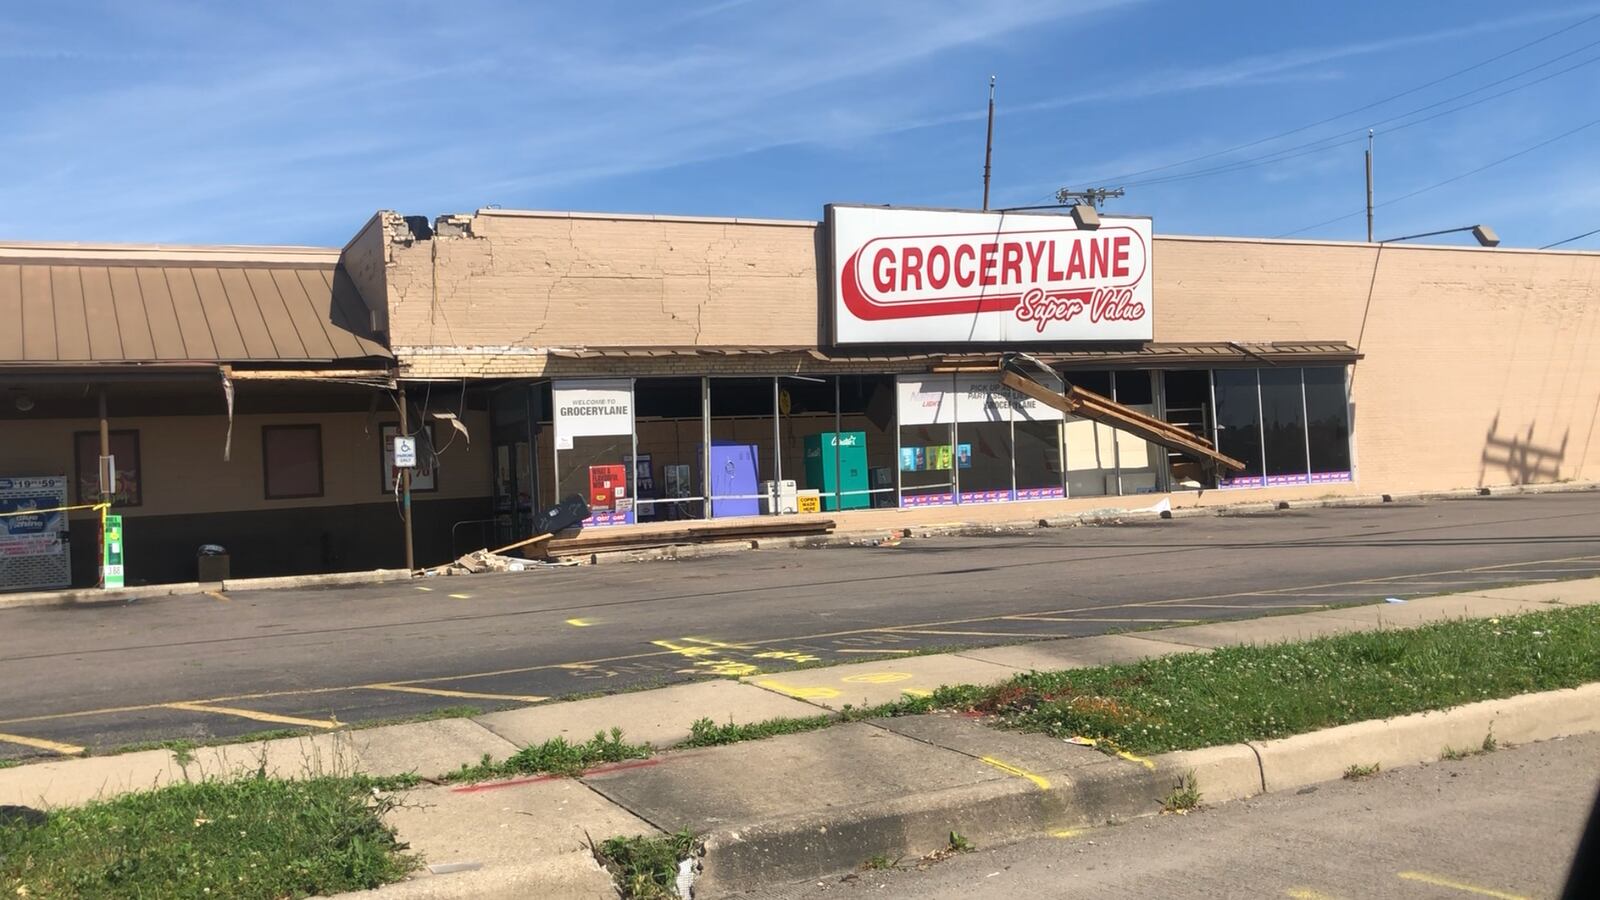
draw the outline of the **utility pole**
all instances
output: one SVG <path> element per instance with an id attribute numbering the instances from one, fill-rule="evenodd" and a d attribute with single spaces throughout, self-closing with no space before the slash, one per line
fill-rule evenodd
<path id="1" fill-rule="evenodd" d="M 984 169 L 983 176 L 983 192 L 982 209 L 987 211 L 989 206 L 994 117 L 995 111 L 995 85 L 996 77 L 991 75 L 989 86 L 988 115 Z"/>
<path id="2" fill-rule="evenodd" d="M 1079 191 L 1073 191 L 1067 188 L 1062 188 L 1056 192 L 1056 199 L 1059 204 L 1066 204 L 1073 205 L 1084 204 L 1099 209 L 1108 198 L 1121 198 L 1126 192 L 1121 188 L 1089 188 Z"/>
<path id="3" fill-rule="evenodd" d="M 411 467 L 397 467 L 402 493 L 402 511 L 404 534 L 405 566 L 408 571 L 415 571 L 411 493 Z M 408 425 L 408 404 L 403 383 L 398 386 L 398 396 L 399 418 L 398 435 L 410 437 Z"/>
<path id="4" fill-rule="evenodd" d="M 1367 242 L 1371 243 L 1374 239 L 1373 208 L 1373 146 L 1374 130 L 1369 128 L 1369 145 L 1365 155 L 1366 191 L 1366 206 Z"/>

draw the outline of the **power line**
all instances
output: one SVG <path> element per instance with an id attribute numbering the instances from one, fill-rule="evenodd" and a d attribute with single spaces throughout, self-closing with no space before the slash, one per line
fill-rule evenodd
<path id="1" fill-rule="evenodd" d="M 1513 80 L 1587 49 L 1600 45 L 1600 41 L 1595 41 L 1521 71 L 1454 96 L 1344 132 L 1243 160 L 1239 160 L 1210 168 L 1124 183 L 1124 187 L 1147 186 L 1230 173 L 1334 149 L 1363 140 L 1367 130 L 1423 112 Z M 1539 84 L 1580 68 L 1600 62 L 1600 56 L 1595 56 L 1525 83 L 1388 129 L 1386 136 L 1505 96 Z"/>
<path id="2" fill-rule="evenodd" d="M 1599 228 L 1559 241 L 1542 246 L 1538 249 L 1548 249 L 1556 247 L 1591 236 L 1591 235 L 1600 234 L 1600 228 Z"/>
<path id="3" fill-rule="evenodd" d="M 1095 179 L 1097 183 L 1114 182 L 1163 171 L 1221 156 L 1300 133 L 1385 104 L 1468 73 L 1578 28 L 1600 18 L 1600 14 L 1595 14 L 1521 45 L 1423 84 L 1309 124 L 1273 135 L 1165 165 L 1123 174 L 1113 178 Z"/>
<path id="4" fill-rule="evenodd" d="M 1388 206 L 1450 184 L 1525 155 L 1592 127 L 1600 124 L 1600 119 L 1595 119 L 1562 133 L 1481 166 L 1427 186 L 1376 204 L 1375 208 Z M 1281 238 L 1317 229 L 1327 225 L 1365 214 L 1365 208 L 1345 215 L 1275 236 Z"/>

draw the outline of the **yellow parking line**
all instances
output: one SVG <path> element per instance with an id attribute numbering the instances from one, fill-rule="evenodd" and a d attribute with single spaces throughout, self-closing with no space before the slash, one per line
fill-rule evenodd
<path id="1" fill-rule="evenodd" d="M 982 762 L 1010 775 L 1026 779 L 1033 783 L 1041 790 L 1048 790 L 1051 786 L 1050 782 L 1041 776 L 992 757 L 981 757 Z"/>
<path id="2" fill-rule="evenodd" d="M 329 728 L 337 728 L 342 724 L 335 720 L 319 720 L 287 716 L 247 709 L 232 707 L 211 706 L 198 703 L 184 702 L 174 702 L 161 705 L 166 708 L 188 711 L 235 716 L 265 722 L 302 727 Z"/>
<path id="3" fill-rule="evenodd" d="M 596 624 L 593 620 L 581 618 L 569 618 L 564 623 L 574 627 L 590 627 Z"/>
<path id="4" fill-rule="evenodd" d="M 1308 888 L 1292 888 L 1285 891 L 1285 895 L 1292 900 L 1334 900 L 1333 896 Z"/>
<path id="5" fill-rule="evenodd" d="M 1495 898 L 1499 900 L 1532 900 L 1527 896 L 1501 891 L 1418 871 L 1404 871 L 1397 873 L 1397 877 L 1404 880 L 1415 881 L 1434 886 L 1452 889 L 1480 896 Z"/>
<path id="6" fill-rule="evenodd" d="M 470 594 L 462 593 L 453 593 L 448 595 L 452 599 L 463 600 L 472 598 Z"/>
<path id="7" fill-rule="evenodd" d="M 35 748 L 47 750 L 63 755 L 74 756 L 83 755 L 85 751 L 84 747 L 43 739 L 5 733 L 0 733 L 0 742 L 12 743 Z"/>
<path id="8" fill-rule="evenodd" d="M 434 588 L 419 585 L 414 587 L 417 591 L 428 592 L 432 592 Z"/>
<path id="9" fill-rule="evenodd" d="M 551 699 L 546 696 L 491 693 L 429 688 L 383 683 L 376 683 L 362 686 L 366 689 L 403 692 L 446 697 L 474 699 L 513 700 L 530 703 L 536 703 Z"/>

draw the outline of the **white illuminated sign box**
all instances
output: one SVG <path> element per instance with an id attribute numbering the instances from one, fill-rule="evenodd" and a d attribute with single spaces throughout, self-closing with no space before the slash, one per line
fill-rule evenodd
<path id="1" fill-rule="evenodd" d="M 948 211 L 829 205 L 825 211 L 832 244 L 831 289 L 835 344 L 975 344 L 1150 341 L 1154 337 L 1151 261 L 1151 225 L 1149 219 L 1103 216 L 1098 230 L 1079 230 L 1072 218 L 1060 215 Z"/>

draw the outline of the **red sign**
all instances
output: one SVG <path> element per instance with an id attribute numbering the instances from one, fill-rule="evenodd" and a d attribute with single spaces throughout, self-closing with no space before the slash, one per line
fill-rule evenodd
<path id="1" fill-rule="evenodd" d="M 1106 218 L 1098 230 L 1079 230 L 1068 217 L 849 207 L 829 207 L 834 246 L 835 339 L 837 343 L 995 343 L 1029 341 L 1113 341 L 1150 340 L 1153 336 L 1149 220 Z"/>
<path id="2" fill-rule="evenodd" d="M 626 479 L 627 467 L 619 464 L 589 466 L 590 493 L 589 504 L 593 510 L 608 510 L 616 506 L 616 501 L 626 497 Z"/>

